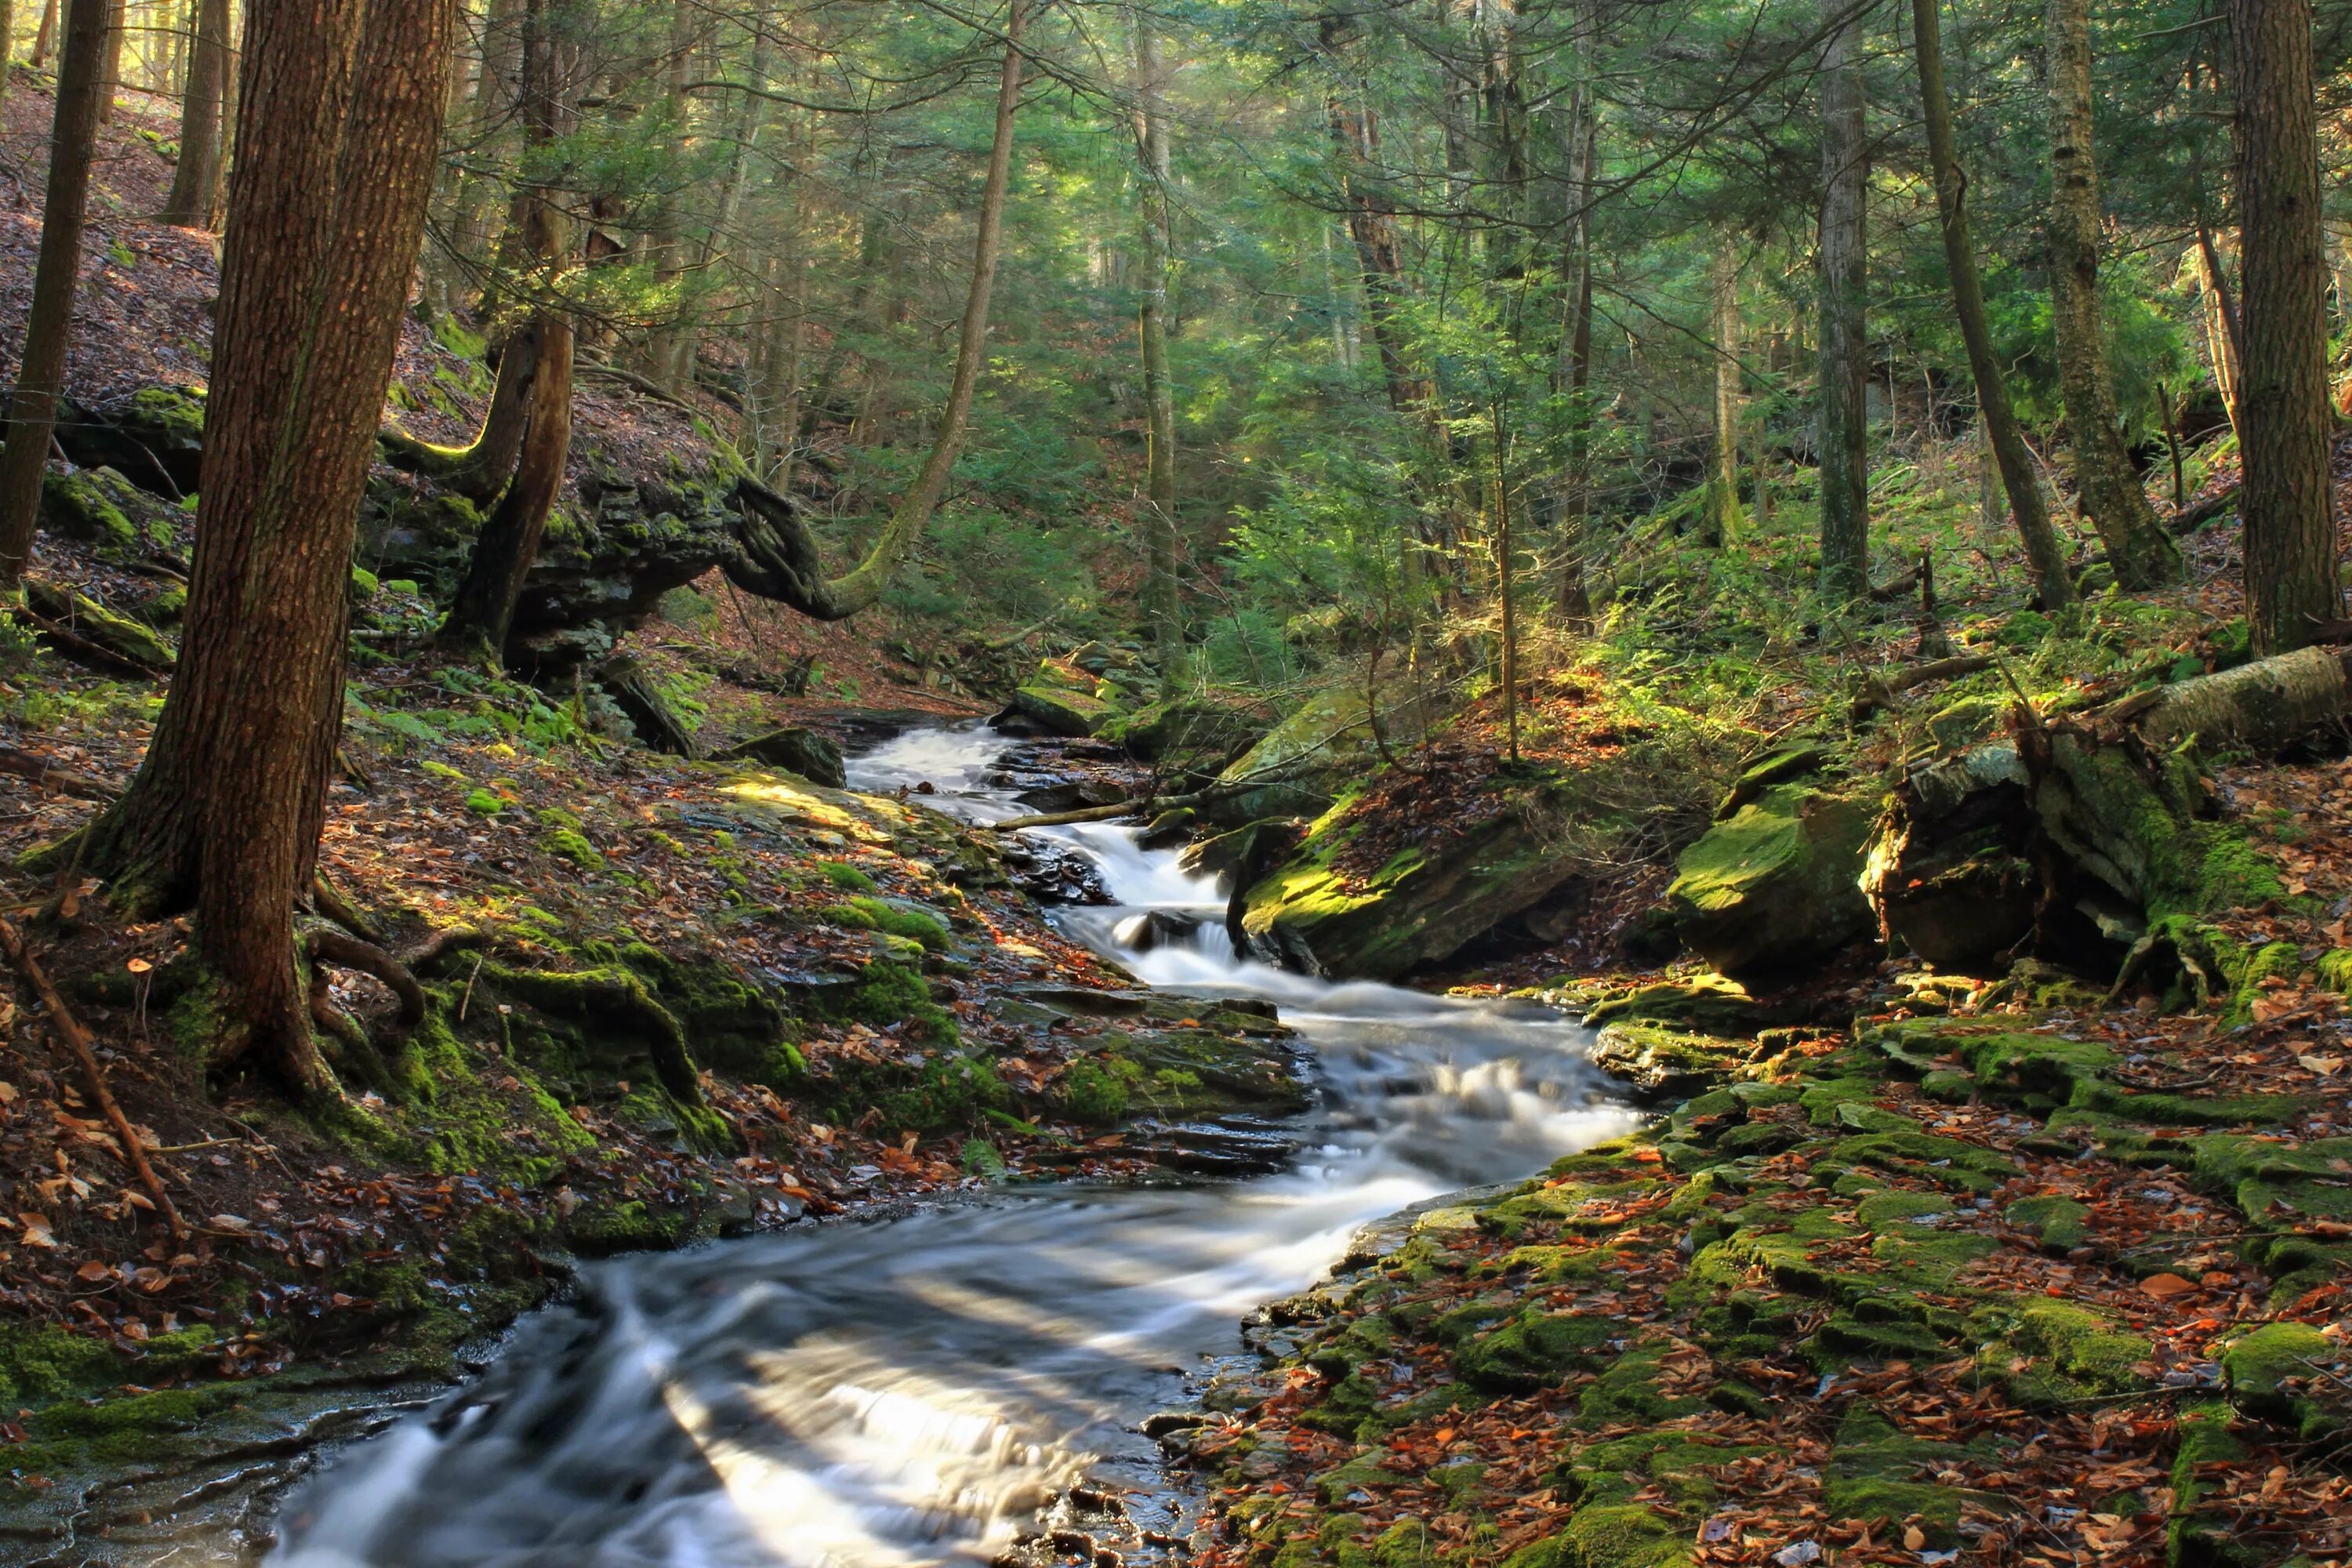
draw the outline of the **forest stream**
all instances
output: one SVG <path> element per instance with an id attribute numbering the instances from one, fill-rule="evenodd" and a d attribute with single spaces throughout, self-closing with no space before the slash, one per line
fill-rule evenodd
<path id="1" fill-rule="evenodd" d="M 1372 984 L 1332 985 L 1234 958 L 1213 888 L 1178 870 L 1175 851 L 1143 852 L 1131 827 L 1091 825 L 1044 830 L 1092 858 L 1117 905 L 1065 909 L 1066 928 L 1167 991 L 1270 999 L 1312 1058 L 1322 1097 L 1286 1166 L 1254 1179 L 1171 1185 L 1066 1185 L 592 1265 L 572 1300 L 524 1321 L 484 1378 L 343 1455 L 294 1491 L 284 1510 L 273 1564 L 796 1564 L 887 1568 L 996 1558 L 1034 1525 L 1041 1505 L 1084 1478 L 1114 1491 L 1150 1487 L 1157 1453 L 1139 1423 L 1183 1395 L 1183 1374 L 1236 1349 L 1236 1320 L 1321 1275 L 1365 1223 L 1448 1191 L 1524 1176 L 1631 1123 L 1586 1058 L 1587 1033 L 1552 1011 L 1527 1004 L 1466 1004 Z M 970 725 L 904 734 L 851 765 L 852 786 L 879 793 L 929 781 L 940 808 L 981 822 L 1021 811 L 991 780 L 1005 742 Z M 1118 939 L 1150 910 L 1209 916 L 1192 942 L 1132 952 Z"/>

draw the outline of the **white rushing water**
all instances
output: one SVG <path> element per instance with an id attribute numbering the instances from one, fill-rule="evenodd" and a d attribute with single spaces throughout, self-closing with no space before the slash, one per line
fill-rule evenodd
<path id="1" fill-rule="evenodd" d="M 1117 1479 L 1145 1473 L 1152 1454 L 1134 1424 L 1181 1393 L 1181 1373 L 1234 1348 L 1237 1318 L 1318 1278 L 1364 1223 L 1438 1194 L 1522 1175 L 1630 1126 L 1585 1059 L 1586 1033 L 1539 1007 L 1452 1001 L 1374 984 L 1332 984 L 1237 960 L 1223 936 L 1222 898 L 1122 826 L 1092 825 L 1042 831 L 1090 855 L 1118 907 L 1062 910 L 1065 930 L 1109 952 L 1121 926 L 1154 908 L 1206 917 L 1200 944 L 1117 955 L 1145 983 L 1192 994 L 1266 997 L 1313 1053 L 1324 1104 L 1304 1122 L 1302 1153 L 1279 1173 L 1236 1182 L 1146 1187 L 1069 1185 L 590 1266 L 575 1300 L 526 1319 L 482 1382 L 348 1453 L 289 1498 L 273 1562 L 287 1568 L 417 1565 L 925 1568 L 996 1557 L 1055 1492 L 1092 1470 Z M 1024 810 L 986 779 L 1006 743 L 977 725 L 906 734 L 851 765 L 852 786 L 879 792 L 931 782 L 927 804 L 982 822 Z"/>

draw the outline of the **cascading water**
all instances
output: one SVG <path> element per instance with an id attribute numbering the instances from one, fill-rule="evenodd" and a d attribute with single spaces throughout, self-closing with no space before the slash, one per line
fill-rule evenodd
<path id="1" fill-rule="evenodd" d="M 574 1301 L 527 1319 L 483 1380 L 343 1457 L 289 1499 L 273 1563 L 297 1568 L 355 1565 L 697 1565 L 889 1568 L 990 1560 L 1003 1552 L 1050 1496 L 1087 1474 L 1142 1480 L 1154 1456 L 1135 1424 L 1180 1394 L 1182 1372 L 1234 1349 L 1234 1322 L 1255 1305 L 1311 1283 L 1364 1223 L 1447 1190 L 1521 1176 L 1629 1125 L 1585 1060 L 1583 1031 L 1537 1007 L 1449 1001 L 1377 984 L 1329 984 L 1235 958 L 1214 889 L 1118 826 L 1087 825 L 1037 831 L 1093 860 L 1116 905 L 1063 910 L 1063 925 L 1156 987 L 1272 999 L 1316 1057 L 1324 1100 L 1289 1168 L 1259 1179 L 1181 1187 L 1066 1186 L 591 1266 Z M 981 821 L 1023 810 L 987 781 L 1006 743 L 975 726 L 909 733 L 851 764 L 852 786 L 879 792 L 930 783 L 928 805 Z M 1118 952 L 1118 932 L 1153 910 L 1202 920 L 1196 941 Z"/>

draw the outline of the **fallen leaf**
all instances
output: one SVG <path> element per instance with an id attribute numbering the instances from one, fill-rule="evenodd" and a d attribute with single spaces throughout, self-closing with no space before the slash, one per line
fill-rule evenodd
<path id="1" fill-rule="evenodd" d="M 2197 1284 L 2176 1274 L 2168 1272 L 2158 1274 L 2141 1281 L 2140 1288 L 2143 1291 L 2160 1300 L 2165 1300 L 2192 1292 L 2200 1288 Z"/>

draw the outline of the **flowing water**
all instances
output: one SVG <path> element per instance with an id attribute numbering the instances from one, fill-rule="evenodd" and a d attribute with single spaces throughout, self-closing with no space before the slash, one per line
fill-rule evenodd
<path id="1" fill-rule="evenodd" d="M 1302 1152 L 1279 1173 L 1234 1182 L 1171 1186 L 1065 1185 L 591 1266 L 573 1301 L 526 1319 L 483 1380 L 346 1454 L 288 1500 L 273 1564 L 617 1568 L 625 1564 L 892 1568 L 986 1562 L 1006 1550 L 1054 1494 L 1091 1474 L 1114 1485 L 1148 1479 L 1153 1452 L 1136 1423 L 1182 1394 L 1182 1374 L 1235 1349 L 1236 1319 L 1317 1279 L 1362 1224 L 1439 1193 L 1521 1176 L 1629 1125 L 1585 1060 L 1585 1033 L 1541 1008 L 1450 1001 L 1372 984 L 1329 984 L 1234 959 L 1213 888 L 1178 871 L 1174 854 L 1140 851 L 1132 829 L 1097 824 L 1041 831 L 1094 858 L 1117 906 L 1061 910 L 1065 930 L 1108 952 L 1139 913 L 1156 909 L 1209 916 L 1196 944 L 1117 955 L 1155 987 L 1271 999 L 1312 1054 L 1324 1103 L 1301 1127 Z M 930 805 L 980 821 L 1022 812 L 991 776 L 1006 742 L 976 726 L 905 735 L 851 765 L 853 787 L 878 791 L 931 782 Z"/>

